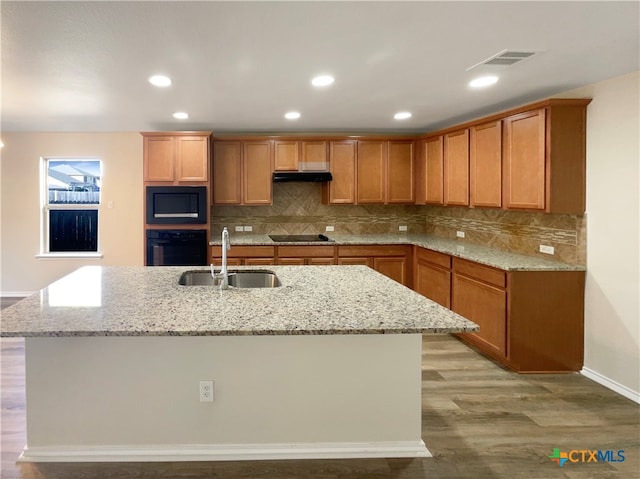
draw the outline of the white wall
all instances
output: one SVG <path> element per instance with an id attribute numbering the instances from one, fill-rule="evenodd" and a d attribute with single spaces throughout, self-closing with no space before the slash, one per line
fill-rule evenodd
<path id="1" fill-rule="evenodd" d="M 0 251 L 1 262 L 0 291 L 1 295 L 18 295 L 39 290 L 53 281 L 86 264 L 117 265 L 143 265 L 143 193 L 142 182 L 143 138 L 138 132 L 118 133 L 68 133 L 62 132 L 40 133 L 4 133 L 1 138 L 5 146 L 0 151 L 1 216 Z M 66 157 L 95 157 L 103 161 L 102 184 L 102 203 L 99 214 L 99 247 L 104 256 L 100 259 L 37 259 L 36 255 L 40 252 L 40 191 L 39 170 L 41 157 Z M 113 201 L 113 209 L 106 208 L 109 201 Z"/>
<path id="2" fill-rule="evenodd" d="M 564 97 L 593 97 L 587 113 L 587 273 L 585 310 L 585 374 L 640 403 L 640 225 L 640 71 L 564 93 Z"/>

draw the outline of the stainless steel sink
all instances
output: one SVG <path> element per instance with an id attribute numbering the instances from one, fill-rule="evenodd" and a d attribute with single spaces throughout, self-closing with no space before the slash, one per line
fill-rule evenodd
<path id="1" fill-rule="evenodd" d="M 240 288 L 272 288 L 281 286 L 281 282 L 274 272 L 266 270 L 230 270 L 228 277 L 229 286 Z M 182 273 L 179 280 L 179 284 L 185 286 L 217 286 L 218 282 L 211 276 L 210 270 L 193 270 Z"/>

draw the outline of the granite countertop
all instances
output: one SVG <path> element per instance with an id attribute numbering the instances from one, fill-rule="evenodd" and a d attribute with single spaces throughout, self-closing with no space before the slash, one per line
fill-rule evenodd
<path id="1" fill-rule="evenodd" d="M 201 270 L 207 267 L 84 266 L 37 293 L 3 310 L 0 331 L 2 337 L 73 336 L 172 336 L 248 335 L 446 333 L 477 331 L 477 325 L 366 266 L 268 266 L 281 280 L 283 286 L 276 288 L 238 289 L 232 287 L 223 291 L 211 286 L 179 286 L 178 280 L 182 272 L 189 270 Z M 229 269 L 257 269 L 253 267 L 234 267 Z"/>
<path id="2" fill-rule="evenodd" d="M 268 235 L 250 234 L 236 234 L 230 233 L 232 247 L 236 245 L 368 245 L 407 244 L 422 247 L 479 263 L 505 270 L 518 271 L 585 271 L 585 266 L 568 264 L 550 259 L 541 258 L 508 252 L 484 246 L 467 243 L 426 234 L 401 234 L 395 235 L 389 234 L 367 235 L 328 235 L 334 242 L 273 242 Z M 217 239 L 210 242 L 210 245 L 220 245 L 221 241 Z"/>

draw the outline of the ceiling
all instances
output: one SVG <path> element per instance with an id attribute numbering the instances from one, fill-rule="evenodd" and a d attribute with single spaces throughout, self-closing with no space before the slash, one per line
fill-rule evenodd
<path id="1" fill-rule="evenodd" d="M 3 131 L 119 131 L 198 130 L 257 132 L 395 132 L 429 131 L 640 69 L 640 2 L 518 2 L 240 2 L 150 2 L 29 2 L 0 1 L 1 27 L 1 118 Z M 504 50 L 536 51 L 535 55 L 511 66 L 483 66 L 466 70 Z M 467 82 L 484 72 L 499 75 L 498 84 L 481 90 L 470 89 Z M 310 79 L 319 73 L 330 73 L 337 79 L 332 86 L 321 89 L 311 87 Z M 158 72 L 172 77 L 173 85 L 163 89 L 151 86 L 146 79 Z M 412 118 L 402 121 L 392 119 L 397 111 L 411 111 Z M 294 121 L 284 119 L 284 112 L 298 110 L 302 116 Z M 181 121 L 171 117 L 176 110 L 189 112 L 189 119 Z"/>

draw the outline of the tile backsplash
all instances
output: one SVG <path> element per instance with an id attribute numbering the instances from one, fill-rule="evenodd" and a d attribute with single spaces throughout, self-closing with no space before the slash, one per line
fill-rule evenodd
<path id="1" fill-rule="evenodd" d="M 443 237 L 455 239 L 457 231 L 463 231 L 466 237 L 457 241 L 482 244 L 501 249 L 529 255 L 551 258 L 573 264 L 586 265 L 586 217 L 582 215 L 567 215 L 515 212 L 494 209 L 478 208 L 401 205 L 322 205 L 321 200 L 321 185 L 317 183 L 273 183 L 273 204 L 269 206 L 213 206 L 212 211 L 212 235 L 218 235 L 224 225 L 233 233 L 236 226 L 251 226 L 254 234 L 311 234 L 324 233 L 326 226 L 334 226 L 333 234 L 399 234 L 399 226 L 406 225 L 409 233 L 428 233 Z M 555 256 L 550 256 L 539 252 L 539 244 L 555 247 Z"/>

